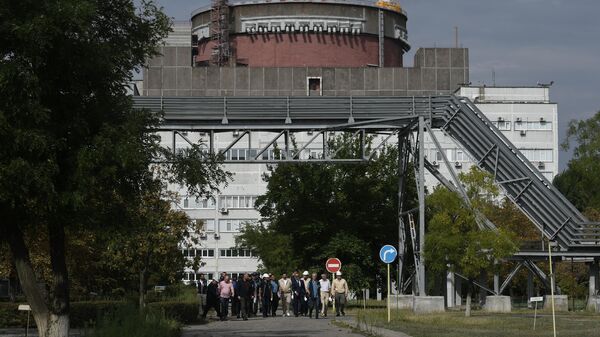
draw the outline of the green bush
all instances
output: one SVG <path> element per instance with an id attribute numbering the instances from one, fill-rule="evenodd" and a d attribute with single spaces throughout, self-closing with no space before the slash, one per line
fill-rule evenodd
<path id="1" fill-rule="evenodd" d="M 120 308 L 114 312 L 103 317 L 99 320 L 98 324 L 89 336 L 94 337 L 120 337 L 124 336 L 131 337 L 178 337 L 180 333 L 180 324 L 176 321 L 167 317 L 163 314 L 155 311 L 147 310 L 141 312 L 132 305 Z"/>
<path id="2" fill-rule="evenodd" d="M 82 328 L 95 325 L 99 318 L 112 314 L 126 307 L 132 306 L 128 302 L 122 301 L 89 301 L 87 302 L 72 302 L 70 315 L 71 327 L 76 328 Z M 155 314 L 160 314 L 183 324 L 188 324 L 196 322 L 198 318 L 199 308 L 197 302 L 163 301 L 165 302 L 156 302 L 148 304 L 148 310 Z M 25 327 L 27 320 L 27 313 L 18 311 L 18 304 L 14 303 L 0 303 L 0 328 L 17 327 Z M 35 326 L 32 316 L 30 326 Z"/>
<path id="3" fill-rule="evenodd" d="M 187 302 L 167 301 L 162 302 L 157 302 L 149 303 L 147 307 L 151 312 L 155 312 L 163 314 L 167 317 L 175 320 L 183 324 L 188 324 L 196 322 L 198 320 L 199 308 L 199 304 L 196 302 Z"/>

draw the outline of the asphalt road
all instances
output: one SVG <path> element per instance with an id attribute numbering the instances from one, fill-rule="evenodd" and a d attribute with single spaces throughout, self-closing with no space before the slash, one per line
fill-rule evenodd
<path id="1" fill-rule="evenodd" d="M 203 325 L 189 326 L 184 328 L 182 337 L 229 337 L 233 336 L 238 337 L 348 337 L 365 337 L 349 330 L 332 324 L 332 317 L 327 318 L 311 319 L 307 317 L 290 317 L 285 317 L 251 318 L 247 321 L 239 320 L 235 319 L 227 321 L 216 321 Z M 340 321 L 352 321 L 353 317 L 340 317 Z"/>

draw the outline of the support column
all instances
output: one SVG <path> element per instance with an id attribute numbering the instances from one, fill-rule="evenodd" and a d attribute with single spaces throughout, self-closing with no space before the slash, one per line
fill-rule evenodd
<path id="1" fill-rule="evenodd" d="M 407 137 L 398 132 L 398 272 L 397 282 L 398 288 L 398 294 L 402 294 L 403 278 L 402 279 L 406 240 L 405 231 L 405 227 L 402 216 L 404 199 L 406 167 L 408 159 L 406 155 L 408 152 L 408 144 L 406 144 L 406 138 Z"/>
<path id="2" fill-rule="evenodd" d="M 532 272 L 530 271 L 528 271 L 527 284 L 527 298 L 528 308 L 532 308 L 531 301 L 530 303 L 530 298 L 534 296 L 534 277 Z"/>
<path id="3" fill-rule="evenodd" d="M 599 272 L 598 260 L 594 258 L 594 261 L 589 264 L 589 297 L 595 296 L 598 294 Z"/>
<path id="4" fill-rule="evenodd" d="M 454 279 L 455 293 L 454 298 L 455 296 L 455 306 L 460 307 L 462 306 L 462 279 L 460 278 L 455 277 Z"/>
<path id="5" fill-rule="evenodd" d="M 494 291 L 496 295 L 500 295 L 500 276 L 497 271 L 496 273 L 495 271 L 493 278 Z"/>
<path id="6" fill-rule="evenodd" d="M 426 296 L 425 287 L 425 267 L 424 254 L 425 232 L 425 193 L 424 186 L 425 182 L 424 173 L 425 169 L 424 162 L 424 132 L 425 126 L 424 117 L 420 115 L 418 123 L 419 128 L 418 133 L 419 146 L 418 153 L 419 157 L 418 182 L 419 217 L 419 249 L 420 267 L 417 272 L 419 281 L 418 280 L 419 296 Z"/>
<path id="7" fill-rule="evenodd" d="M 449 271 L 446 276 L 446 304 L 448 308 L 454 307 L 455 305 L 455 293 L 456 295 L 455 278 L 454 273 Z"/>

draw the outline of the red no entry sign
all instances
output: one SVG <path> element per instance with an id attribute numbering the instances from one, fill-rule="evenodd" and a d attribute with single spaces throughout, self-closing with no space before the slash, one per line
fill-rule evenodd
<path id="1" fill-rule="evenodd" d="M 335 273 L 341 270 L 341 261 L 337 258 L 329 258 L 326 262 L 326 270 L 331 273 Z"/>

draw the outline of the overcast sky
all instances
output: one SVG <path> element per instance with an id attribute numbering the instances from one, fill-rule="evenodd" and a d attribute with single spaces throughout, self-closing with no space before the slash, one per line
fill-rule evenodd
<path id="1" fill-rule="evenodd" d="M 471 80 L 473 84 L 492 84 L 492 68 L 496 72 L 496 85 L 534 85 L 538 82 L 556 82 L 551 90 L 551 99 L 559 104 L 559 139 L 563 140 L 569 120 L 588 118 L 600 109 L 600 0 L 402 0 L 401 4 L 408 14 L 408 24 L 409 40 L 413 47 L 411 53 L 405 57 L 405 64 L 412 67 L 412 54 L 420 47 L 450 47 L 454 45 L 454 27 L 459 26 L 460 44 L 470 49 Z M 187 20 L 191 11 L 210 2 L 206 0 L 158 0 L 168 15 L 178 20 Z M 564 168 L 571 154 L 560 152 L 560 169 Z"/>

